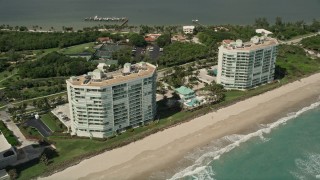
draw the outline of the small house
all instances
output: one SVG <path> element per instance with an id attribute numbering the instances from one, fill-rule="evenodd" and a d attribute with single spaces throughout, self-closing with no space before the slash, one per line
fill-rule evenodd
<path id="1" fill-rule="evenodd" d="M 185 102 L 186 101 L 188 101 L 196 97 L 196 96 L 195 92 L 191 89 L 187 87 L 183 86 L 180 87 L 175 89 L 175 90 L 180 97 L 181 100 Z"/>

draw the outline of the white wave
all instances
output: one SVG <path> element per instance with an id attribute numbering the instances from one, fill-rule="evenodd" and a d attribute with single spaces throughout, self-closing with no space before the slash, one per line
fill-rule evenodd
<path id="1" fill-rule="evenodd" d="M 223 137 L 222 139 L 218 140 L 219 142 L 224 141 L 228 141 L 232 143 L 224 147 L 217 149 L 212 150 L 212 149 L 208 152 L 199 157 L 197 160 L 195 160 L 194 164 L 177 173 L 169 179 L 172 180 L 181 179 L 181 178 L 189 176 L 194 176 L 197 174 L 206 174 L 207 172 L 200 172 L 198 171 L 202 169 L 206 170 L 205 169 L 210 166 L 207 165 L 213 161 L 211 160 L 216 160 L 220 158 L 221 155 L 228 152 L 237 147 L 242 143 L 247 141 L 254 137 L 260 137 L 261 140 L 265 142 L 269 141 L 271 139 L 265 138 L 264 138 L 263 134 L 268 134 L 272 131 L 271 130 L 288 121 L 297 117 L 303 113 L 307 111 L 315 108 L 319 106 L 320 102 L 317 102 L 294 113 L 289 113 L 288 116 L 284 117 L 273 123 L 265 125 L 261 125 L 259 130 L 255 132 L 245 135 L 239 135 L 235 134 Z"/>
<path id="2" fill-rule="evenodd" d="M 198 180 L 214 180 L 213 175 L 214 175 L 214 171 L 213 171 L 211 166 L 200 166 L 202 167 L 198 167 L 193 171 L 191 173 L 191 171 L 185 174 L 185 176 L 189 176 L 193 178 L 191 179 Z"/>
<path id="3" fill-rule="evenodd" d="M 306 177 L 296 172 L 290 172 L 293 176 L 294 177 L 299 180 L 307 180 Z"/>
<path id="4" fill-rule="evenodd" d="M 259 134 L 259 138 L 261 139 L 262 143 L 263 143 L 267 142 L 271 140 L 271 138 L 267 138 L 262 135 L 264 134 Z"/>
<path id="5" fill-rule="evenodd" d="M 291 174 L 298 174 L 300 178 L 298 179 L 311 179 L 307 177 L 310 177 L 319 179 L 320 178 L 319 173 L 320 175 L 320 154 L 312 153 L 307 153 L 307 158 L 305 159 L 297 159 L 296 158 L 295 163 L 297 167 L 297 170 Z"/>

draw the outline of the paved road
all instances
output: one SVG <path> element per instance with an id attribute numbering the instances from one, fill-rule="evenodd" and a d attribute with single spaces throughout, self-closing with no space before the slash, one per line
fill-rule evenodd
<path id="1" fill-rule="evenodd" d="M 15 74 L 17 73 L 13 74 L 1 80 L 0 79 L 0 83 L 14 76 L 15 75 L 17 75 Z"/>
<path id="2" fill-rule="evenodd" d="M 158 57 L 159 57 L 160 53 L 160 47 L 156 45 L 155 45 L 150 46 L 153 47 L 153 51 L 148 51 L 149 56 L 152 60 L 155 65 L 157 63 L 155 62 Z"/>
<path id="3" fill-rule="evenodd" d="M 65 93 L 68 91 L 64 91 L 62 92 L 57 93 L 44 96 L 34 98 L 21 101 L 13 103 L 12 104 L 12 105 L 19 104 L 26 101 L 36 100 L 39 99 L 52 96 Z"/>
<path id="4" fill-rule="evenodd" d="M 52 133 L 50 129 L 39 119 L 36 119 L 35 118 L 28 120 L 26 123 L 27 125 L 35 128 L 39 131 L 42 136 L 47 137 L 51 135 Z"/>
<path id="5" fill-rule="evenodd" d="M 320 34 L 320 32 L 316 33 L 315 33 L 308 35 L 298 38 L 286 41 L 280 41 L 281 44 L 297 44 L 298 43 L 303 39 L 310 37 L 315 36 L 319 34 Z"/>
<path id="6" fill-rule="evenodd" d="M 28 101 L 39 99 L 52 96 L 65 93 L 68 91 L 63 91 L 63 92 L 52 94 L 44 96 L 34 98 L 30 99 L 24 100 L 17 102 L 5 105 L 1 107 L 0 108 L 1 109 L 6 107 L 10 107 L 10 106 L 22 103 Z"/>

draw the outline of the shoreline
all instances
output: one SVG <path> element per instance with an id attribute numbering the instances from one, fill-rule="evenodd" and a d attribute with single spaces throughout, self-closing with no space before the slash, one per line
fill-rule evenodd
<path id="1" fill-rule="evenodd" d="M 276 121 L 291 112 L 295 112 L 311 104 L 319 99 L 320 91 L 320 72 L 298 81 L 293 82 L 262 94 L 239 102 L 181 124 L 149 136 L 143 139 L 129 145 L 109 151 L 83 161 L 77 165 L 68 168 L 43 179 L 142 179 L 146 179 L 155 172 L 160 171 L 166 171 L 177 166 L 177 162 L 184 157 L 184 155 L 198 147 L 204 146 L 213 140 L 218 139 L 224 136 L 234 134 L 247 134 L 261 124 L 266 124 Z"/>

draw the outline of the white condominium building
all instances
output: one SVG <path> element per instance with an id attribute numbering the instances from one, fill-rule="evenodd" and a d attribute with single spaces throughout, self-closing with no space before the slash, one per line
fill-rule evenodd
<path id="1" fill-rule="evenodd" d="M 193 34 L 195 27 L 196 26 L 183 26 L 183 32 L 186 34 Z"/>
<path id="2" fill-rule="evenodd" d="M 224 40 L 219 48 L 218 63 L 218 68 L 217 83 L 221 84 L 227 89 L 238 89 L 242 90 L 250 88 L 273 81 L 274 80 L 275 66 L 277 51 L 278 42 L 276 39 L 265 36 L 260 37 L 256 36 L 252 38 L 251 37 L 251 41 L 243 43 L 242 40 L 238 40 L 234 41 L 230 40 Z"/>
<path id="3" fill-rule="evenodd" d="M 115 133 L 123 130 L 128 127 L 133 127 L 138 126 L 146 122 L 153 120 L 156 113 L 156 67 L 148 63 L 141 62 L 133 65 L 129 63 L 125 63 L 123 70 L 108 73 L 104 73 L 101 69 L 97 69 L 87 75 L 76 77 L 72 77 L 66 81 L 67 83 L 68 96 L 70 108 L 71 121 L 71 130 L 73 135 L 81 136 L 102 138 L 110 136 Z"/>

